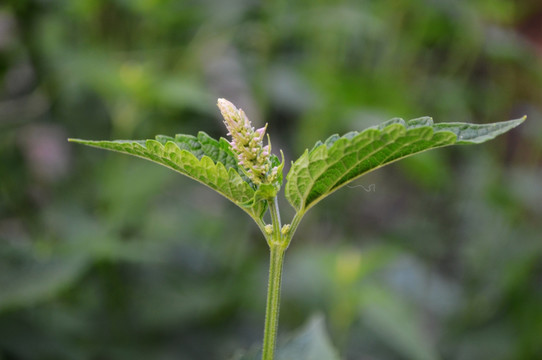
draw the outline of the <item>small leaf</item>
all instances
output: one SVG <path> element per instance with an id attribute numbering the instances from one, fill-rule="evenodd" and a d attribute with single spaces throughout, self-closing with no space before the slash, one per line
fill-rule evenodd
<path id="1" fill-rule="evenodd" d="M 292 206 L 299 212 L 304 212 L 328 195 L 366 173 L 408 156 L 431 149 L 456 144 L 478 144 L 494 138 L 521 124 L 525 118 L 489 124 L 447 123 L 433 124 L 432 118 L 424 117 L 406 122 L 402 119 L 393 119 L 360 132 L 350 132 L 341 137 L 333 135 L 324 142 L 318 141 L 311 151 L 306 150 L 302 156 L 294 162 L 287 176 L 285 195 Z"/>
<path id="2" fill-rule="evenodd" d="M 254 218 L 261 219 L 265 210 L 265 203 L 253 201 L 255 193 L 252 184 L 238 167 L 236 158 L 229 143 L 223 137 L 218 141 L 208 136 L 205 132 L 200 132 L 197 137 L 181 134 L 171 137 L 160 135 L 154 140 L 132 140 L 94 141 L 75 139 L 69 139 L 69 141 L 137 156 L 160 164 L 189 177 L 215 190 L 239 206 Z M 252 204 L 249 206 L 242 205 L 248 203 Z"/>
<path id="3" fill-rule="evenodd" d="M 277 360 L 338 360 L 339 356 L 333 347 L 327 334 L 323 317 L 318 316 L 311 319 L 308 323 L 302 330 L 283 346 L 278 349 Z"/>
<path id="4" fill-rule="evenodd" d="M 272 154 L 270 158 L 271 158 L 271 163 L 273 168 L 276 167 L 278 168 L 278 174 L 277 183 L 278 191 L 282 185 L 283 181 L 283 170 L 285 162 L 284 161 L 284 155 L 281 149 L 281 156 L 282 160 L 280 160 L 277 156 Z"/>
<path id="5" fill-rule="evenodd" d="M 273 198 L 277 195 L 278 190 L 277 187 L 272 184 L 261 184 L 255 193 L 255 201 L 260 201 L 269 200 Z"/>
<path id="6" fill-rule="evenodd" d="M 326 331 L 323 317 L 317 316 L 311 319 L 301 330 L 288 341 L 278 346 L 275 353 L 276 360 L 340 360 L 336 351 L 332 346 Z M 232 358 L 235 360 L 257 360 L 261 359 L 261 351 L 254 350 L 245 354 Z"/>

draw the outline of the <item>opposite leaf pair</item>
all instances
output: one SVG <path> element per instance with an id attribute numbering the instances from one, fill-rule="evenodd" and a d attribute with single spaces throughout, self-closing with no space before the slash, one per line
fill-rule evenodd
<path id="1" fill-rule="evenodd" d="M 275 155 L 270 154 L 270 145 L 263 146 L 263 137 L 267 126 L 255 131 L 243 112 L 224 99 L 219 99 L 218 103 L 232 139 L 231 143 L 221 137 L 218 141 L 201 132 L 194 136 L 180 134 L 173 137 L 158 135 L 155 140 L 140 140 L 93 141 L 74 139 L 70 141 L 138 156 L 161 164 L 194 179 L 215 190 L 242 208 L 262 227 L 268 200 L 275 197 L 282 184 L 282 169 L 284 165 Z M 286 178 L 285 197 L 298 213 L 293 222 L 294 230 L 304 213 L 323 198 L 364 174 L 405 157 L 434 148 L 457 144 L 478 144 L 494 138 L 521 124 L 525 118 L 490 124 L 444 123 L 434 124 L 431 118 L 424 117 L 407 121 L 396 118 L 360 132 L 351 132 L 341 136 L 333 135 L 324 142 L 319 142 L 293 163 Z"/>

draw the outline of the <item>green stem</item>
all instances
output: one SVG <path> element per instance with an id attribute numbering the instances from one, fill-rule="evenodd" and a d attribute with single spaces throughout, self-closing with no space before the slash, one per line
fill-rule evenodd
<path id="1" fill-rule="evenodd" d="M 286 248 L 289 246 L 290 242 L 294 235 L 305 213 L 304 209 L 303 211 L 297 212 L 293 219 L 292 220 L 289 231 L 285 240 L 285 244 Z"/>
<path id="2" fill-rule="evenodd" d="M 278 327 L 280 300 L 281 283 L 284 255 L 287 247 L 281 233 L 281 228 L 280 215 L 276 198 L 269 200 L 269 206 L 273 228 L 273 232 L 268 241 L 270 249 L 270 261 L 268 286 L 264 332 L 262 360 L 273 360 L 275 350 L 276 338 Z"/>
<path id="3" fill-rule="evenodd" d="M 272 242 L 280 242 L 281 238 L 281 223 L 280 214 L 278 206 L 277 198 L 276 197 L 268 201 L 273 229 L 273 233 L 271 238 L 270 247 Z"/>
<path id="4" fill-rule="evenodd" d="M 282 272 L 285 249 L 281 244 L 271 244 L 270 249 L 271 252 L 270 257 L 269 277 L 266 310 L 265 326 L 264 333 L 262 360 L 274 360 L 274 355 L 275 347 L 279 316 L 280 296 Z"/>

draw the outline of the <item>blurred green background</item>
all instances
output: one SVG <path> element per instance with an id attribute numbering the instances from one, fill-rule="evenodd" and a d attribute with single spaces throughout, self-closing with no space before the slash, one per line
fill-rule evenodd
<path id="1" fill-rule="evenodd" d="M 261 342 L 268 261 L 267 245 L 255 225 L 240 209 L 205 187 L 157 165 L 125 156 L 66 143 L 67 136 L 92 139 L 142 139 L 164 134 L 206 132 L 215 137 L 226 136 L 215 102 L 221 96 L 242 107 L 257 126 L 268 122 L 275 152 L 282 147 L 288 164 L 317 141 L 335 133 L 359 130 L 396 116 L 408 119 L 430 114 L 436 120 L 487 123 L 529 115 L 522 127 L 481 146 L 448 148 L 422 154 L 370 174 L 338 192 L 307 214 L 287 254 L 279 334 L 284 337 L 316 313 L 323 313 L 331 339 L 345 360 L 383 359 L 542 360 L 542 5 L 539 0 L 332 0 L 3 0 L 0 6 L 0 360 L 228 359 L 238 350 Z M 287 203 L 283 203 L 286 220 L 293 214 Z"/>

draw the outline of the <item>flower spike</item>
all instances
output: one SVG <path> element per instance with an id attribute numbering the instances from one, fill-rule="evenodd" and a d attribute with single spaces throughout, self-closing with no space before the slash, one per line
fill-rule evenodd
<path id="1" fill-rule="evenodd" d="M 230 101 L 223 99 L 218 99 L 217 104 L 224 119 L 224 123 L 232 139 L 230 143 L 237 156 L 239 163 L 248 177 L 257 185 L 273 183 L 277 178 L 277 173 L 278 169 L 272 165 L 271 158 L 271 150 L 269 138 L 268 139 L 269 145 L 263 146 L 263 140 L 267 128 L 267 124 L 263 127 L 256 130 L 254 128 L 242 109 L 237 109 Z"/>

